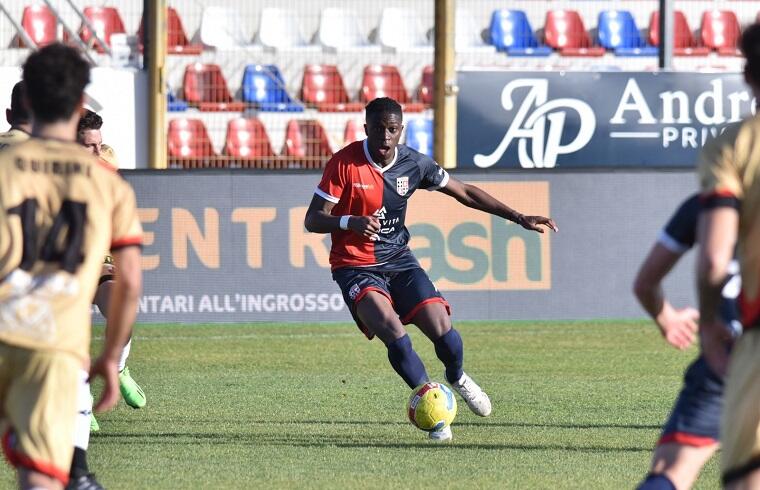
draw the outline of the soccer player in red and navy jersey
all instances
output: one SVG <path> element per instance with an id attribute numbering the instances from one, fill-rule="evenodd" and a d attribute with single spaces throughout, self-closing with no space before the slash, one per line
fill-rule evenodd
<path id="1" fill-rule="evenodd" d="M 466 206 L 510 220 L 528 229 L 543 233 L 545 228 L 558 231 L 554 221 L 542 216 L 526 216 L 510 208 L 479 188 L 453 178 L 432 159 L 398 142 L 403 129 L 401 106 L 391 98 L 377 98 L 366 106 L 365 140 L 352 143 L 333 155 L 326 167 L 306 214 L 305 225 L 309 232 L 332 234 L 330 260 L 333 278 L 341 288 L 345 300 L 358 326 L 370 340 L 376 336 L 387 346 L 389 362 L 411 389 L 429 380 L 423 363 L 413 348 L 404 326 L 412 322 L 433 342 L 437 356 L 444 364 L 446 378 L 475 414 L 487 417 L 491 411 L 490 397 L 463 371 L 463 344 L 460 335 L 451 325 L 449 305 L 432 283 L 407 246 L 410 236 L 405 224 L 407 200 L 418 189 L 437 190 L 451 196 Z M 430 434 L 431 439 L 440 441 L 452 439 L 450 426 Z"/>

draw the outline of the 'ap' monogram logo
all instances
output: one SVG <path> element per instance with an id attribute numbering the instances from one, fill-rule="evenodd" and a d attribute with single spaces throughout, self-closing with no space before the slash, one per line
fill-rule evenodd
<path id="1" fill-rule="evenodd" d="M 548 102 L 548 79 L 519 79 L 510 82 L 504 87 L 501 96 L 501 104 L 505 110 L 510 111 L 515 107 L 512 96 L 515 89 L 527 87 L 531 88 L 516 113 L 504 137 L 491 155 L 475 154 L 474 159 L 475 165 L 482 168 L 491 167 L 499 161 L 513 140 L 518 138 L 518 156 L 520 165 L 524 168 L 554 168 L 558 155 L 572 153 L 581 149 L 588 143 L 593 135 L 596 124 L 594 113 L 590 106 L 581 100 L 566 98 L 555 99 Z M 562 145 L 567 110 L 575 110 L 580 120 L 579 131 L 570 142 Z"/>

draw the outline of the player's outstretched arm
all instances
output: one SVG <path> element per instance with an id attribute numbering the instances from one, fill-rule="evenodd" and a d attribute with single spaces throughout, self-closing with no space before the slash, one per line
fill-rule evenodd
<path id="1" fill-rule="evenodd" d="M 315 233 L 331 233 L 338 230 L 343 229 L 351 230 L 358 234 L 362 235 L 369 239 L 376 237 L 380 229 L 380 222 L 375 216 L 333 216 L 331 212 L 335 204 L 315 194 L 306 213 L 304 224 L 307 231 Z M 340 221 L 343 221 L 343 227 Z"/>
<path id="2" fill-rule="evenodd" d="M 483 190 L 473 185 L 464 183 L 455 178 L 450 176 L 446 185 L 440 191 L 456 199 L 465 206 L 492 214 L 514 222 L 522 226 L 523 228 L 543 233 L 545 227 L 557 232 L 558 228 L 553 220 L 550 218 L 539 216 L 526 216 L 511 208 L 501 202 Z"/>
<path id="3" fill-rule="evenodd" d="M 105 381 L 103 392 L 95 407 L 97 411 L 108 410 L 115 405 L 119 397 L 119 386 L 117 368 L 119 358 L 123 347 L 129 338 L 136 315 L 138 301 L 142 285 L 141 266 L 141 252 L 138 246 L 129 246 L 114 252 L 115 269 L 119 272 L 113 286 L 108 308 L 108 319 L 104 346 L 101 355 L 92 363 L 90 377 L 102 376 Z"/>
<path id="4" fill-rule="evenodd" d="M 699 328 L 702 347 L 706 359 L 711 368 L 719 375 L 724 375 L 727 366 L 729 349 L 732 342 L 732 335 L 721 319 L 719 313 L 719 304 L 721 300 L 721 291 L 727 277 L 729 264 L 731 262 L 738 233 L 739 217 L 738 211 L 731 207 L 718 207 L 704 210 L 700 215 L 698 229 L 698 241 L 700 245 L 697 266 L 698 286 L 700 305 L 700 319 Z"/>
<path id="5" fill-rule="evenodd" d="M 665 298 L 662 286 L 662 281 L 679 260 L 682 254 L 671 251 L 660 243 L 656 243 L 641 266 L 634 282 L 633 290 L 636 297 L 641 305 L 656 323 L 666 341 L 673 346 L 682 350 L 687 348 L 696 340 L 697 326 L 699 312 L 694 308 L 675 309 Z"/>

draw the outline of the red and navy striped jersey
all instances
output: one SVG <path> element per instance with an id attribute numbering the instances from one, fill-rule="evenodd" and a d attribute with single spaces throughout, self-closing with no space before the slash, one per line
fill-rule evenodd
<path id="1" fill-rule="evenodd" d="M 408 256 L 408 243 L 410 236 L 405 224 L 407 200 L 418 189 L 436 190 L 446 186 L 449 179 L 449 174 L 432 159 L 404 145 L 397 145 L 395 157 L 391 163 L 384 167 L 372 162 L 365 140 L 352 143 L 333 155 L 326 166 L 322 179 L 314 193 L 335 205 L 330 213 L 335 216 L 349 215 L 360 216 L 374 215 L 380 221 L 381 231 L 371 240 L 349 230 L 339 230 L 332 233 L 332 246 L 330 256 L 330 263 L 333 270 L 343 267 L 383 265 L 400 256 Z"/>

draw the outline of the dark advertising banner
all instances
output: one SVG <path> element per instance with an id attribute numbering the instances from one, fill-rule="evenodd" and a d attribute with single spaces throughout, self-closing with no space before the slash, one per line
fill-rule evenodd
<path id="1" fill-rule="evenodd" d="M 754 112 L 755 102 L 741 74 L 626 72 L 552 72 L 460 71 L 458 75 L 458 166 L 465 168 L 516 168 L 665 167 L 693 167 L 699 150 L 709 138 L 718 134 L 727 126 Z"/>
<path id="2" fill-rule="evenodd" d="M 691 172 L 550 173 L 545 176 L 456 172 L 455 177 L 476 184 L 521 212 L 553 216 L 561 232 L 538 234 L 492 216 L 465 207 L 440 192 L 417 191 L 408 205 L 407 224 L 413 237 L 410 246 L 439 289 L 451 303 L 455 320 L 572 319 L 638 317 L 644 315 L 631 296 L 631 284 L 636 270 L 662 226 L 680 201 L 696 188 L 696 179 Z M 139 303 L 139 322 L 351 321 L 350 316 L 330 272 L 328 261 L 330 236 L 307 233 L 303 226 L 304 214 L 319 178 L 319 174 L 247 173 L 238 171 L 184 172 L 135 171 L 125 175 L 135 188 L 144 234 L 143 262 L 144 290 Z M 692 302 L 692 265 L 682 265 L 665 286 L 675 305 Z"/>

